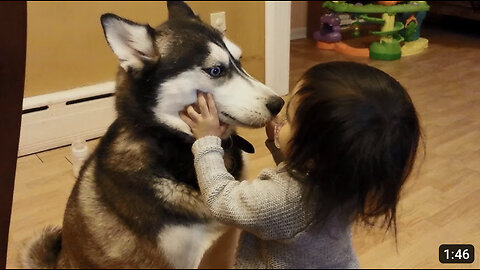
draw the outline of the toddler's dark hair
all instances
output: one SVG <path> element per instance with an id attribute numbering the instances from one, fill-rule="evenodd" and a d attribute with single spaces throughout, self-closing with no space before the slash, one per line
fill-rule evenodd
<path id="1" fill-rule="evenodd" d="M 384 224 L 389 228 L 393 225 L 396 235 L 396 209 L 402 186 L 412 170 L 414 163 L 421 134 L 417 113 L 408 94 L 399 82 L 381 70 L 363 64 L 351 62 L 330 62 L 313 66 L 301 77 L 301 86 L 291 99 L 296 99 L 297 108 L 296 112 L 288 112 L 293 116 L 292 125 L 293 133 L 287 157 L 287 169 L 291 172 L 301 175 L 314 182 L 321 192 L 319 204 L 319 214 L 326 215 L 333 209 L 347 204 L 352 207 L 352 218 L 372 225 L 380 217 L 384 217 Z"/>

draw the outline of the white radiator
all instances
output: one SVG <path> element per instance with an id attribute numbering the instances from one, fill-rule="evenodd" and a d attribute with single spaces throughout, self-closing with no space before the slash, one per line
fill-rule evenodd
<path id="1" fill-rule="evenodd" d="M 71 90 L 25 98 L 23 101 L 23 109 L 18 156 L 26 155 L 62 146 L 70 145 L 75 138 L 82 138 L 86 140 L 101 137 L 116 117 L 116 113 L 114 107 L 114 82 L 107 82 L 99 84 L 77 88 Z"/>

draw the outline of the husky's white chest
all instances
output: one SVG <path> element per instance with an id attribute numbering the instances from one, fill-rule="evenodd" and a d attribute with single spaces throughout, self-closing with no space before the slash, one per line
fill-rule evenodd
<path id="1" fill-rule="evenodd" d="M 183 269 L 188 269 L 197 268 L 200 263 L 203 256 L 206 251 L 212 244 L 216 240 L 225 232 L 225 227 L 216 223 L 202 224 L 185 225 L 177 225 L 167 226 L 157 235 L 158 243 L 166 258 L 173 267 Z"/>

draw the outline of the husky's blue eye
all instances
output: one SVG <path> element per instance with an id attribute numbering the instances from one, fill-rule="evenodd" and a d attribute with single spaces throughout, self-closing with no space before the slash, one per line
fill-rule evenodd
<path id="1" fill-rule="evenodd" d="M 222 66 L 216 66 L 214 67 L 205 69 L 205 70 L 210 76 L 215 77 L 219 77 L 224 74 L 223 73 L 224 70 Z"/>

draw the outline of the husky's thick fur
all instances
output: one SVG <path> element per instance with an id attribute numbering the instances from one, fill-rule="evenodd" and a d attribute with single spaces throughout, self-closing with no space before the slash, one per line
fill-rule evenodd
<path id="1" fill-rule="evenodd" d="M 43 233 L 28 244 L 22 256 L 23 266 L 29 268 L 158 268 L 162 267 L 197 268 L 202 260 L 215 261 L 215 257 L 231 257 L 235 243 L 234 238 L 225 240 L 222 255 L 215 254 L 212 245 L 226 231 L 226 227 L 216 222 L 210 215 L 200 195 L 194 168 L 191 147 L 194 140 L 188 126 L 179 117 L 177 113 L 196 100 L 197 90 L 213 94 L 221 120 L 232 127 L 224 139 L 225 161 L 227 168 L 236 178 L 240 177 L 243 169 L 242 154 L 234 126 L 262 127 L 280 110 L 284 102 L 270 89 L 248 75 L 240 65 L 241 50 L 216 30 L 200 21 L 190 8 L 182 2 L 168 2 L 169 20 L 156 28 L 135 23 L 112 14 L 102 15 L 101 20 L 108 43 L 120 61 L 116 90 L 116 106 L 118 117 L 101 140 L 98 147 L 82 168 L 67 205 L 62 228 L 47 228 Z M 207 259 L 203 255 L 210 248 L 213 258 Z"/>

